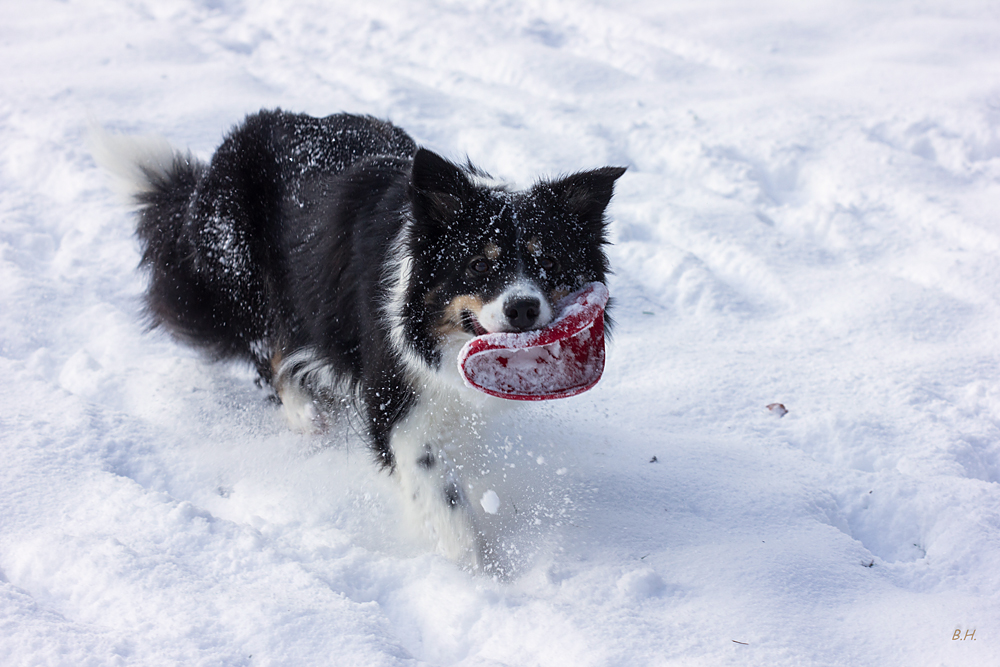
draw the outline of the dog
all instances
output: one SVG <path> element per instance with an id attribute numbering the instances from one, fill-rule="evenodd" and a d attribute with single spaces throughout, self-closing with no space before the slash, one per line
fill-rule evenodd
<path id="1" fill-rule="evenodd" d="M 605 282 L 609 272 L 606 210 L 624 168 L 605 167 L 539 182 L 520 192 L 468 163 L 458 165 L 416 144 L 404 130 L 375 117 L 345 114 L 317 118 L 277 110 L 253 113 L 227 135 L 207 165 L 161 142 L 104 135 L 94 157 L 123 180 L 137 211 L 142 268 L 149 274 L 144 304 L 151 323 L 216 359 L 239 359 L 253 365 L 263 385 L 272 388 L 291 425 L 303 431 L 321 431 L 343 405 L 354 410 L 377 464 L 397 478 L 415 516 L 447 557 L 478 569 L 490 550 L 477 527 L 469 492 L 474 465 L 466 465 L 485 417 L 513 403 L 485 395 L 465 385 L 456 364 L 457 352 L 473 337 L 492 332 L 521 332 L 544 327 L 555 317 L 554 303 L 589 282 Z"/>

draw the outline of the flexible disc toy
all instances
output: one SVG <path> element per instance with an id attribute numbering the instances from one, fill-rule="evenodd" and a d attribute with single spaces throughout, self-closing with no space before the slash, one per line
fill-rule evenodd
<path id="1" fill-rule="evenodd" d="M 458 356 L 459 369 L 467 384 L 487 394 L 505 399 L 537 401 L 574 396 L 592 388 L 602 376 L 605 359 L 604 334 L 604 311 L 610 294 L 603 283 L 593 282 L 557 303 L 558 315 L 546 328 L 519 333 L 488 333 L 474 338 L 464 345 Z"/>

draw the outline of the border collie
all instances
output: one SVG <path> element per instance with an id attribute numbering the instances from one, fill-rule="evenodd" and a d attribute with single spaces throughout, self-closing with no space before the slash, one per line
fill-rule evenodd
<path id="1" fill-rule="evenodd" d="M 152 323 L 217 359 L 239 359 L 252 363 L 263 383 L 273 388 L 294 428 L 321 431 L 339 406 L 348 405 L 363 419 L 365 436 L 378 464 L 397 477 L 419 521 L 449 558 L 478 568 L 489 557 L 467 495 L 474 466 L 463 464 L 473 453 L 484 417 L 506 403 L 465 386 L 457 367 L 456 354 L 471 337 L 490 332 L 520 332 L 543 327 L 554 318 L 553 305 L 563 296 L 608 274 L 605 210 L 624 168 L 606 167 L 539 183 L 517 192 L 470 164 L 457 165 L 418 145 L 401 129 L 374 117 L 343 114 L 317 118 L 274 110 L 255 113 L 228 134 L 207 165 L 160 142 L 105 135 L 94 151 L 99 162 L 125 180 L 133 202 L 139 206 L 137 232 L 149 281 L 145 304 Z"/>

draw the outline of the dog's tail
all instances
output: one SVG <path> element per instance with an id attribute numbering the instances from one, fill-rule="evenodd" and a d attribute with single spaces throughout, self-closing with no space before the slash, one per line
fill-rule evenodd
<path id="1" fill-rule="evenodd" d="M 150 328 L 161 326 L 183 341 L 206 350 L 214 357 L 242 356 L 244 345 L 220 324 L 214 312 L 222 305 L 219 290 L 210 278 L 196 268 L 188 214 L 199 182 L 207 167 L 189 154 L 175 150 L 162 138 L 111 134 L 93 125 L 90 131 L 90 148 L 95 161 L 113 177 L 112 187 L 138 212 L 136 232 L 142 251 L 140 267 L 148 271 L 149 279 L 145 302 Z"/>
<path id="2" fill-rule="evenodd" d="M 182 341 L 205 351 L 214 358 L 238 358 L 252 361 L 265 379 L 270 377 L 269 357 L 258 343 L 266 335 L 266 291 L 258 276 L 259 270 L 233 271 L 226 262 L 248 268 L 253 258 L 227 246 L 230 237 L 236 237 L 237 216 L 231 215 L 217 220 L 197 207 L 202 188 L 210 189 L 205 198 L 240 200 L 240 193 L 206 185 L 210 167 L 187 153 L 174 150 L 163 138 L 118 136 L 92 127 L 90 145 L 95 161 L 114 177 L 114 186 L 138 212 L 136 232 L 142 251 L 140 266 L 148 272 L 149 282 L 145 297 L 145 308 L 150 328 L 162 327 Z"/>
<path id="3" fill-rule="evenodd" d="M 157 279 L 168 271 L 177 272 L 181 266 L 176 260 L 186 212 L 194 195 L 198 181 L 205 167 L 190 155 L 175 150 L 162 137 L 116 135 L 92 126 L 90 140 L 92 154 L 96 162 L 113 177 L 112 186 L 138 213 L 137 233 L 143 252 L 141 265 L 151 271 L 153 279 L 149 292 L 150 300 L 159 291 Z M 164 319 L 162 313 L 150 303 L 153 318 Z"/>
<path id="4" fill-rule="evenodd" d="M 117 192 L 125 197 L 130 205 L 140 207 L 157 204 L 155 198 L 157 194 L 184 189 L 191 193 L 198 174 L 203 166 L 192 159 L 190 155 L 181 153 L 172 148 L 166 140 L 157 136 L 133 136 L 110 133 L 92 122 L 88 139 L 90 151 L 96 163 L 113 177 L 112 185 Z"/>

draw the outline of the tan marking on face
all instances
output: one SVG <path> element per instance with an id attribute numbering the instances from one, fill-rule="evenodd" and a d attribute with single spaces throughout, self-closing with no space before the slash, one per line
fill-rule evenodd
<path id="1" fill-rule="evenodd" d="M 283 358 L 283 354 L 281 348 L 277 348 L 270 359 L 270 366 L 273 379 L 279 377 L 279 371 Z"/>
<path id="2" fill-rule="evenodd" d="M 543 250 L 541 239 L 536 235 L 530 238 L 527 243 L 527 248 L 530 254 L 534 256 L 538 256 L 542 254 Z"/>
<path id="3" fill-rule="evenodd" d="M 557 303 L 559 300 L 567 296 L 571 293 L 570 290 L 562 288 L 558 288 L 551 291 L 549 295 L 550 302 L 553 304 Z"/>
<path id="4" fill-rule="evenodd" d="M 499 247 L 493 242 L 488 242 L 484 248 L 484 254 L 488 259 L 492 261 L 496 260 L 500 253 Z"/>
<path id="5" fill-rule="evenodd" d="M 480 297 L 469 295 L 460 295 L 453 298 L 444 308 L 442 316 L 435 329 L 438 334 L 444 336 L 454 333 L 465 331 L 462 325 L 462 311 L 468 311 L 472 313 L 478 318 L 483 307 L 483 302 Z"/>

